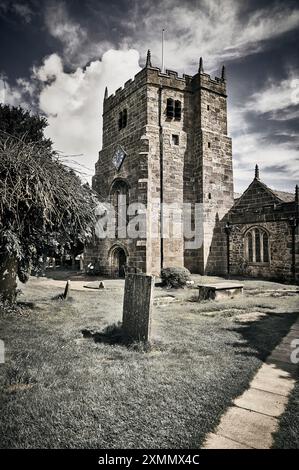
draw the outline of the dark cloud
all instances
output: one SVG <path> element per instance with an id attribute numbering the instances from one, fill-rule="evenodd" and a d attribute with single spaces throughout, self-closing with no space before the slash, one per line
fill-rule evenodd
<path id="1" fill-rule="evenodd" d="M 109 0 L 40 0 L 0 0 L 0 35 L 1 53 L 0 74 L 6 75 L 12 87 L 20 77 L 31 81 L 32 66 L 40 67 L 46 57 L 56 53 L 62 58 L 64 70 L 71 75 L 78 66 L 82 67 L 101 58 L 105 51 L 113 48 L 117 49 L 136 48 L 141 55 L 142 61 L 148 47 L 152 49 L 154 63 L 160 64 L 160 32 L 162 26 L 167 25 L 166 45 L 168 66 L 187 73 L 195 73 L 199 55 L 204 55 L 206 71 L 216 74 L 224 61 L 227 66 L 230 126 L 233 137 L 236 174 L 242 190 L 250 179 L 245 172 L 246 165 L 253 165 L 255 156 L 263 160 L 266 173 L 272 179 L 274 170 L 281 167 L 275 162 L 286 152 L 294 166 L 285 165 L 283 173 L 292 174 L 292 179 L 297 178 L 295 153 L 298 149 L 298 106 L 288 102 L 284 95 L 284 106 L 271 109 L 271 100 L 275 101 L 275 93 L 269 95 L 269 89 L 286 94 L 292 78 L 298 76 L 299 66 L 298 45 L 299 41 L 298 14 L 298 4 L 296 0 L 279 1 L 253 0 L 247 1 L 225 0 L 162 0 Z M 275 181 L 281 189 L 287 189 L 287 180 Z M 271 154 L 277 160 L 270 165 Z M 264 99 L 265 109 L 260 108 Z M 261 146 L 265 146 L 264 158 Z M 32 93 L 30 86 L 26 93 Z"/>

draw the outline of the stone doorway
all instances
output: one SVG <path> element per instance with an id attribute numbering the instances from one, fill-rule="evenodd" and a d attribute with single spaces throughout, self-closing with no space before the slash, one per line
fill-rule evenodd
<path id="1" fill-rule="evenodd" d="M 120 247 L 117 247 L 112 251 L 111 256 L 111 273 L 112 277 L 117 278 L 124 278 L 125 276 L 125 270 L 127 263 L 127 257 L 126 253 L 124 249 Z"/>

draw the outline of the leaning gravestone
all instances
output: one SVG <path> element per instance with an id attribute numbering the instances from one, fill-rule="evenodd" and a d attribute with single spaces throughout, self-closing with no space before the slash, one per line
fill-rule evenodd
<path id="1" fill-rule="evenodd" d="M 126 274 L 123 310 L 123 330 L 125 335 L 133 341 L 148 341 L 150 337 L 151 315 L 154 281 L 154 277 L 152 276 L 141 274 Z"/>
<path id="2" fill-rule="evenodd" d="M 67 299 L 67 298 L 69 294 L 70 284 L 70 280 L 68 280 L 66 284 L 63 296 L 63 299 Z"/>

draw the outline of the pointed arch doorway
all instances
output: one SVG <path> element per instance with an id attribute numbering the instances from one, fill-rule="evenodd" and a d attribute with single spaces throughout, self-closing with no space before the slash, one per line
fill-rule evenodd
<path id="1" fill-rule="evenodd" d="M 125 273 L 127 262 L 127 254 L 125 250 L 121 247 L 117 246 L 111 249 L 110 258 L 111 276 L 114 278 L 123 278 L 125 277 Z"/>

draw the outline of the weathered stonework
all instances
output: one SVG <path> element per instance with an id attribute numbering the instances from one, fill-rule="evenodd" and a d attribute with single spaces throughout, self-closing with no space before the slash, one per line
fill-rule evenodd
<path id="1" fill-rule="evenodd" d="M 298 225 L 296 226 L 298 222 L 298 203 L 292 194 L 272 191 L 256 177 L 249 187 L 235 204 L 224 220 L 229 222 L 231 228 L 229 237 L 230 269 L 231 274 L 244 275 L 255 277 L 272 278 L 290 280 L 298 279 L 299 259 L 299 248 Z M 266 233 L 269 241 L 268 251 L 269 257 L 266 262 L 253 262 L 249 260 L 246 248 L 245 237 L 249 230 L 256 230 Z"/>
<path id="2" fill-rule="evenodd" d="M 104 99 L 103 126 L 103 147 L 99 154 L 92 186 L 103 200 L 110 200 L 113 184 L 118 180 L 125 181 L 129 189 L 129 202 L 144 202 L 147 208 L 147 232 L 144 240 L 125 239 L 111 240 L 97 240 L 86 249 L 85 258 L 86 264 L 97 261 L 100 271 L 105 274 L 113 275 L 115 268 L 112 260 L 114 248 L 120 247 L 125 251 L 127 267 L 151 274 L 159 274 L 162 266 L 185 266 L 193 272 L 205 273 L 209 264 L 209 252 L 216 220 L 227 212 L 233 204 L 233 186 L 231 141 L 227 134 L 226 83 L 224 78 L 213 79 L 202 71 L 193 76 L 178 77 L 177 72 L 169 71 L 163 72 L 147 63 L 147 66 L 113 95 Z M 181 225 L 182 236 L 178 238 L 152 237 L 152 220 L 157 219 L 158 233 L 162 233 L 160 206 L 161 201 L 167 204 L 177 203 L 180 208 L 184 202 L 203 204 L 203 216 L 200 229 L 203 234 L 203 245 L 196 249 L 185 249 L 185 241 L 183 235 L 183 217 L 177 225 Z M 166 111 L 168 98 L 181 101 L 181 119 L 169 118 Z M 114 152 L 119 145 L 123 148 L 127 155 L 118 172 L 112 162 Z M 118 124 L 119 114 L 123 109 L 127 109 L 127 125 L 119 131 Z M 178 138 L 178 144 L 173 140 Z"/>
<path id="3" fill-rule="evenodd" d="M 227 135 L 226 83 L 224 72 L 221 77 L 213 79 L 201 69 L 193 77 L 186 75 L 178 77 L 177 73 L 168 70 L 163 74 L 160 69 L 151 66 L 150 55 L 144 68 L 113 95 L 105 93 L 103 116 L 103 147 L 100 152 L 92 187 L 98 192 L 100 200 L 114 203 L 115 193 L 128 194 L 128 203 L 141 202 L 145 205 L 146 231 L 143 238 L 96 239 L 85 249 L 85 266 L 92 262 L 102 274 L 115 277 L 128 272 L 140 272 L 159 275 L 162 267 L 185 266 L 193 273 L 225 275 L 229 274 L 291 279 L 298 278 L 299 261 L 298 234 L 298 189 L 296 196 L 271 190 L 260 181 L 257 168 L 254 181 L 234 204 L 233 192 L 232 149 L 231 140 Z M 167 220 L 165 209 L 161 215 L 161 202 L 182 207 L 183 203 L 201 203 L 202 217 L 197 232 L 202 234 L 202 244 L 194 250 L 187 246 L 188 240 L 183 237 L 183 218 L 176 218 L 179 237 L 162 238 Z M 267 242 L 268 258 L 260 262 L 255 259 L 249 259 L 248 233 L 256 229 L 260 231 L 262 243 Z M 167 106 L 169 99 L 180 102 L 181 110 L 180 117 L 168 117 Z M 113 157 L 118 147 L 125 151 L 126 157 L 117 170 L 113 163 Z M 120 113 L 126 110 L 126 125 L 118 125 Z M 155 224 L 159 237 L 153 237 Z"/>
<path id="4" fill-rule="evenodd" d="M 150 340 L 151 320 L 151 314 L 153 298 L 154 278 L 155 277 L 142 274 L 128 274 L 126 277 L 125 286 L 123 308 L 123 319 L 122 326 L 125 336 L 129 339 L 135 341 L 142 341 L 146 342 Z"/>

